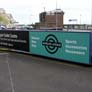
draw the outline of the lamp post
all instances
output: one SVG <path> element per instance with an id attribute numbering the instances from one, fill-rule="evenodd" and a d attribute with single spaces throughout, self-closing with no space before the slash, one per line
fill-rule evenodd
<path id="1" fill-rule="evenodd" d="M 92 24 L 92 1 L 91 3 L 91 26 Z"/>
<path id="2" fill-rule="evenodd" d="M 82 15 L 80 13 L 80 25 L 81 23 L 81 17 Z"/>
<path id="3" fill-rule="evenodd" d="M 56 13 L 55 11 L 56 17 L 56 30 L 57 32 L 57 28 L 58 24 L 57 26 L 58 21 L 57 16 L 57 0 L 56 1 Z"/>

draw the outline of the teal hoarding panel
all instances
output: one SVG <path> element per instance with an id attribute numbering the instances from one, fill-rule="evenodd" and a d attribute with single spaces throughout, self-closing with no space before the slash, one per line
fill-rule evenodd
<path id="1" fill-rule="evenodd" d="M 90 34 L 90 64 L 92 64 L 92 31 Z"/>
<path id="2" fill-rule="evenodd" d="M 48 56 L 49 57 L 61 59 L 71 61 L 78 62 L 82 63 L 89 64 L 89 42 L 90 36 L 89 38 L 90 34 L 88 33 L 82 33 L 68 32 L 70 33 L 66 32 L 35 32 L 31 31 L 29 35 L 30 35 L 30 41 L 29 39 L 30 43 L 29 41 L 30 47 L 30 53 L 44 56 Z"/>

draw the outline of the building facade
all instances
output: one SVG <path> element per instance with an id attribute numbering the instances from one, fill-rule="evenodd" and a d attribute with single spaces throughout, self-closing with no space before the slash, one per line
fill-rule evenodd
<path id="1" fill-rule="evenodd" d="M 63 16 L 64 18 L 64 13 L 61 9 L 57 9 L 52 11 L 46 12 L 44 12 L 40 13 L 39 17 L 40 21 L 39 19 L 40 22 L 39 25 L 39 29 L 62 29 L 63 27 L 63 18 L 64 20 Z"/>

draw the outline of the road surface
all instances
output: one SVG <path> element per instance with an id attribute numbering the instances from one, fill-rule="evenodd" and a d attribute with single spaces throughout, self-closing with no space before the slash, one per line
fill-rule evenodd
<path id="1" fill-rule="evenodd" d="M 3 52 L 5 53 L 0 53 L 0 92 L 92 92 L 92 67 L 90 66 L 91 67 L 80 65 L 79 65 L 71 63 L 64 62 L 64 63 L 58 61 L 34 56 L 21 54 L 9 52 Z"/>

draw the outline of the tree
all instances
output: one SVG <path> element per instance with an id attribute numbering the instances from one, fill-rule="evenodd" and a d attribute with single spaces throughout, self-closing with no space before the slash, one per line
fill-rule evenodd
<path id="1" fill-rule="evenodd" d="M 6 25 L 10 23 L 10 22 L 7 16 L 0 14 L 0 24 L 5 24 Z"/>

